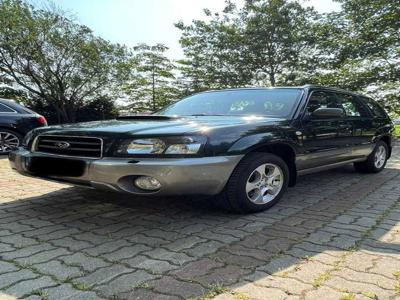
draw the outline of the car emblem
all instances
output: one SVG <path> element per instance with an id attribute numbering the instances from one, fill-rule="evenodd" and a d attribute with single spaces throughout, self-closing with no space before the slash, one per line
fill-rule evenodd
<path id="1" fill-rule="evenodd" d="M 55 146 L 59 147 L 57 148 L 65 149 L 71 146 L 70 145 L 68 142 L 58 142 L 54 144 L 56 145 Z"/>

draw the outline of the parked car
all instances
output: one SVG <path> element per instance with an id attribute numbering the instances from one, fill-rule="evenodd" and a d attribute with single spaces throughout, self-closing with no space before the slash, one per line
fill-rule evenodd
<path id="1" fill-rule="evenodd" d="M 393 125 L 385 111 L 370 98 L 342 90 L 308 85 L 303 87 L 289 88 L 251 88 L 204 92 L 181 100 L 152 115 L 122 117 L 116 120 L 57 126 L 36 129 L 28 135 L 20 149 L 9 155 L 11 166 L 22 174 L 79 185 L 149 196 L 187 194 L 218 195 L 217 199 L 229 209 L 242 213 L 261 211 L 277 203 L 289 186 L 296 185 L 296 176 L 352 163 L 358 171 L 376 173 L 382 170 L 391 154 Z"/>
<path id="2" fill-rule="evenodd" d="M 21 143 L 24 136 L 33 129 L 39 127 L 47 126 L 47 122 L 44 117 L 17 103 L 11 100 L 1 99 L 0 97 L 0 155 L 5 154 L 18 147 Z"/>

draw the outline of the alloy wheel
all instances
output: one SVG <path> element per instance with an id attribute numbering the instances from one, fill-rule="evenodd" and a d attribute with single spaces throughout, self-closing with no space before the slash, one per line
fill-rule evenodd
<path id="1" fill-rule="evenodd" d="M 246 195 L 250 201 L 256 204 L 265 204 L 274 200 L 281 190 L 283 186 L 284 181 L 284 177 L 282 169 L 277 165 L 270 163 L 265 163 L 256 168 L 251 174 L 248 179 L 246 183 Z"/>
<path id="2" fill-rule="evenodd" d="M 18 137 L 11 133 L 10 132 L 0 131 L 0 153 L 7 153 L 18 147 L 20 142 L 18 138 Z"/>
<path id="3" fill-rule="evenodd" d="M 386 152 L 386 148 L 384 146 L 380 145 L 377 149 L 375 153 L 374 162 L 375 167 L 378 169 L 380 169 L 385 163 L 387 156 Z"/>

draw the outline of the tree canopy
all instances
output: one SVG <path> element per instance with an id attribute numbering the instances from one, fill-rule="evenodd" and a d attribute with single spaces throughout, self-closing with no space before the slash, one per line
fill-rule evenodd
<path id="1" fill-rule="evenodd" d="M 322 38 L 319 45 L 322 65 L 320 72 L 316 73 L 315 78 L 316 82 L 364 92 L 381 101 L 391 112 L 400 114 L 400 1 L 396 0 L 338 0 L 342 5 L 342 11 L 331 13 L 321 16 L 319 33 Z"/>
<path id="2" fill-rule="evenodd" d="M 237 6 L 235 0 L 226 0 L 224 11 L 216 13 L 204 8 L 205 18 L 186 24 L 180 21 L 174 25 L 182 32 L 180 40 L 185 56 L 176 62 L 166 56 L 167 47 L 162 44 L 149 45 L 139 44 L 131 49 L 123 45 L 115 44 L 98 37 L 87 27 L 79 24 L 59 10 L 38 8 L 31 5 L 25 0 L 0 0 L 0 81 L 11 82 L 23 91 L 9 89 L 3 85 L 0 89 L 0 93 L 22 99 L 26 95 L 44 107 L 55 110 L 61 122 L 74 122 L 79 116 L 79 111 L 84 107 L 95 107 L 97 111 L 108 108 L 114 110 L 105 102 L 117 99 L 128 109 L 135 112 L 154 111 L 186 95 L 209 89 L 250 86 L 256 83 L 268 86 L 315 84 L 326 85 L 366 93 L 381 101 L 392 114 L 400 115 L 400 0 L 334 0 L 342 4 L 341 11 L 320 14 L 300 0 L 245 0 L 242 6 Z"/>
<path id="3" fill-rule="evenodd" d="M 175 25 L 182 31 L 181 42 L 186 58 L 183 71 L 191 81 L 193 90 L 251 85 L 256 78 L 257 71 L 267 75 L 263 85 L 299 85 L 311 83 L 338 87 L 366 93 L 382 101 L 388 109 L 400 115 L 400 90 L 399 86 L 400 62 L 400 2 L 391 0 L 336 0 L 342 4 L 342 11 L 324 14 L 320 14 L 296 0 L 246 0 L 244 6 L 238 10 L 233 1 L 226 1 L 226 7 L 222 13 L 215 13 L 205 10 L 207 20 L 195 20 L 189 25 L 180 22 Z"/>
<path id="4" fill-rule="evenodd" d="M 76 118 L 76 112 L 90 100 L 110 92 L 118 80 L 126 62 L 127 52 L 124 46 L 113 44 L 94 35 L 90 29 L 74 22 L 56 11 L 37 9 L 25 2 L 16 0 L 2 0 L 0 4 L 0 71 L 6 75 L 34 96 L 43 99 L 55 109 L 63 122 L 74 122 Z"/>
<path id="5" fill-rule="evenodd" d="M 136 111 L 155 111 L 169 104 L 174 98 L 176 91 L 173 83 L 175 79 L 174 72 L 176 68 L 173 62 L 165 56 L 165 52 L 168 48 L 162 44 L 151 46 L 144 44 L 139 44 L 133 48 L 133 60 L 137 63 L 132 70 L 131 79 L 123 85 L 123 90 L 127 95 L 130 103 L 128 107 Z"/>

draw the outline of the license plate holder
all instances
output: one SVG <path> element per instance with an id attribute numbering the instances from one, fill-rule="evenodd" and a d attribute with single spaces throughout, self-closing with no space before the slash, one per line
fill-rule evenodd
<path id="1" fill-rule="evenodd" d="M 84 161 L 79 160 L 59 158 L 43 157 L 31 157 L 26 163 L 26 167 L 28 171 L 36 175 L 45 176 L 56 176 L 75 177 L 79 177 L 83 175 L 85 170 L 86 164 Z"/>

